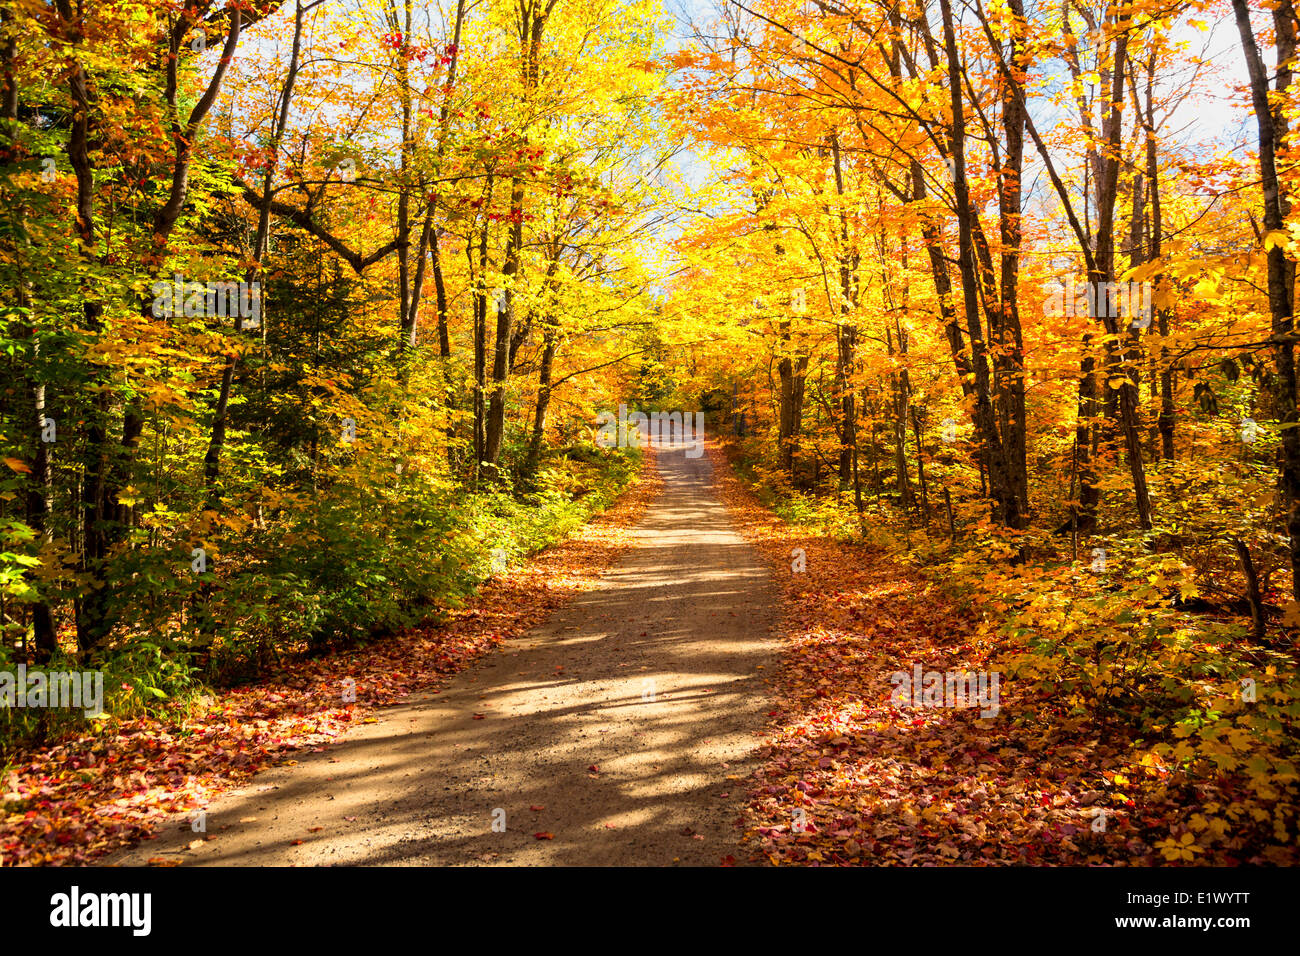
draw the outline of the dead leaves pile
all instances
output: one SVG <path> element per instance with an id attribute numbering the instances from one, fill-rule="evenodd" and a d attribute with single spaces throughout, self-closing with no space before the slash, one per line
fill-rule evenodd
<path id="1" fill-rule="evenodd" d="M 175 723 L 149 719 L 116 722 L 102 735 L 81 737 L 17 757 L 0 783 L 0 865 L 80 865 L 149 836 L 172 814 L 201 810 L 214 795 L 245 782 L 262 768 L 291 761 L 295 752 L 321 749 L 359 722 L 373 721 L 373 709 L 397 703 L 413 692 L 435 688 L 506 639 L 527 631 L 581 591 L 590 589 L 631 541 L 631 531 L 661 484 L 649 463 L 639 480 L 605 513 L 507 577 L 492 579 L 443 626 L 416 629 L 383 642 L 319 658 L 288 663 L 272 679 L 210 696 L 196 716 Z M 355 681 L 355 703 L 344 703 L 345 680 Z"/>
<path id="2" fill-rule="evenodd" d="M 716 485 L 741 530 L 768 557 L 784 590 L 784 648 L 762 757 L 741 822 L 753 862 L 812 865 L 1004 865 L 1008 864 L 1151 865 L 1167 861 L 1157 842 L 1185 824 L 1201 796 L 1172 786 L 1135 788 L 1132 747 L 1103 741 L 1043 699 L 1026 699 L 1013 682 L 1001 681 L 999 714 L 983 720 L 977 708 L 894 707 L 890 674 L 921 664 L 925 671 L 989 669 L 969 638 L 975 628 L 932 587 L 886 552 L 874 552 L 819 537 L 804 537 L 772 515 L 733 476 L 724 452 L 712 449 Z M 1184 855 L 1200 863 L 1265 862 L 1222 852 Z M 806 572 L 792 572 L 793 548 L 806 551 Z"/>

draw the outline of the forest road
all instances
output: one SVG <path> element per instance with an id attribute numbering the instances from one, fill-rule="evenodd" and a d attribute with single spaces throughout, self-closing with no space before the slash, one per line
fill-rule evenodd
<path id="1" fill-rule="evenodd" d="M 709 457 L 688 457 L 684 446 L 664 445 L 655 456 L 664 485 L 636 529 L 633 545 L 594 589 L 555 612 L 546 624 L 508 642 L 450 680 L 438 694 L 422 693 L 377 712 L 378 722 L 357 727 L 335 745 L 259 774 L 249 785 L 216 798 L 206 810 L 207 841 L 196 846 L 188 819 L 164 826 L 158 837 L 104 859 L 107 864 L 142 865 L 153 857 L 179 855 L 183 865 L 716 865 L 738 851 L 738 821 L 770 699 L 765 677 L 776 667 L 778 592 L 767 564 L 732 527 L 725 507 L 712 491 Z"/>

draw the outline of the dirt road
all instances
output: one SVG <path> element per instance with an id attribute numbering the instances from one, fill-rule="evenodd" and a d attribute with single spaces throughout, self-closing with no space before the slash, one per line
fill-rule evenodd
<path id="1" fill-rule="evenodd" d="M 186 820 L 163 830 L 162 836 L 104 860 L 109 864 L 136 865 L 178 853 L 185 865 L 714 865 L 736 851 L 738 814 L 767 704 L 765 676 L 774 667 L 776 591 L 758 554 L 734 530 L 711 488 L 708 457 L 688 458 L 681 446 L 667 446 L 655 455 L 665 488 L 637 528 L 635 544 L 598 587 L 557 612 L 545 626 L 511 642 L 450 681 L 439 694 L 418 694 L 326 750 L 258 775 L 249 787 L 220 797 L 206 810 L 207 842 L 191 850 L 197 835 Z"/>

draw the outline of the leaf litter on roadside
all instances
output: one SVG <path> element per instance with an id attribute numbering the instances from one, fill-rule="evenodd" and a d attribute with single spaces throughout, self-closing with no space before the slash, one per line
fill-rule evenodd
<path id="1" fill-rule="evenodd" d="M 319 749 L 343 736 L 352 725 L 375 721 L 374 710 L 400 702 L 415 692 L 434 689 L 504 641 L 526 632 L 579 592 L 597 587 L 600 575 L 631 542 L 631 530 L 662 483 L 650 466 L 616 504 L 565 540 L 535 555 L 531 563 L 485 584 L 464 607 L 450 611 L 444 624 L 416 628 L 390 639 L 317 658 L 290 661 L 268 680 L 210 694 L 199 713 L 175 719 L 146 718 L 111 722 L 100 734 L 65 739 L 45 748 L 11 755 L 7 776 L 0 783 L 0 865 L 80 865 L 151 836 L 170 816 L 200 810 L 219 793 L 241 784 L 266 767 L 292 762 L 295 753 Z M 355 680 L 356 704 L 342 702 L 343 680 Z M 178 865 L 180 859 L 154 858 L 150 865 Z"/>

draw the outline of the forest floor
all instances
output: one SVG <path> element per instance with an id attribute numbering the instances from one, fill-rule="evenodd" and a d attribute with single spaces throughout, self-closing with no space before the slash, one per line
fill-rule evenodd
<path id="1" fill-rule="evenodd" d="M 663 489 L 632 533 L 629 547 L 595 587 L 555 611 L 543 625 L 502 644 L 436 690 L 418 693 L 352 730 L 337 744 L 261 774 L 247 787 L 218 797 L 206 806 L 207 839 L 197 838 L 186 817 L 154 838 L 106 861 L 123 865 L 178 861 L 188 865 L 457 864 L 554 865 L 715 865 L 734 862 L 740 816 L 771 694 L 765 680 L 775 666 L 778 593 L 766 561 L 737 533 L 715 492 L 710 458 L 687 458 L 682 447 L 663 447 L 654 454 Z"/>
<path id="2" fill-rule="evenodd" d="M 1282 837 L 1269 847 L 1212 815 L 1240 797 L 1231 784 L 1211 781 L 1194 786 L 1141 758 L 1143 749 L 1127 736 L 1065 713 L 1051 699 L 1035 698 L 1027 681 L 1002 681 L 996 711 L 986 718 L 976 706 L 897 706 L 892 674 L 990 672 L 990 650 L 974 640 L 975 624 L 940 586 L 896 553 L 835 540 L 781 521 L 736 478 L 721 448 L 712 448 L 722 496 L 738 528 L 765 556 L 782 591 L 782 661 L 773 676 L 774 701 L 743 821 L 744 845 L 736 857 L 778 865 L 1115 865 L 1293 863 L 1296 845 Z"/>

